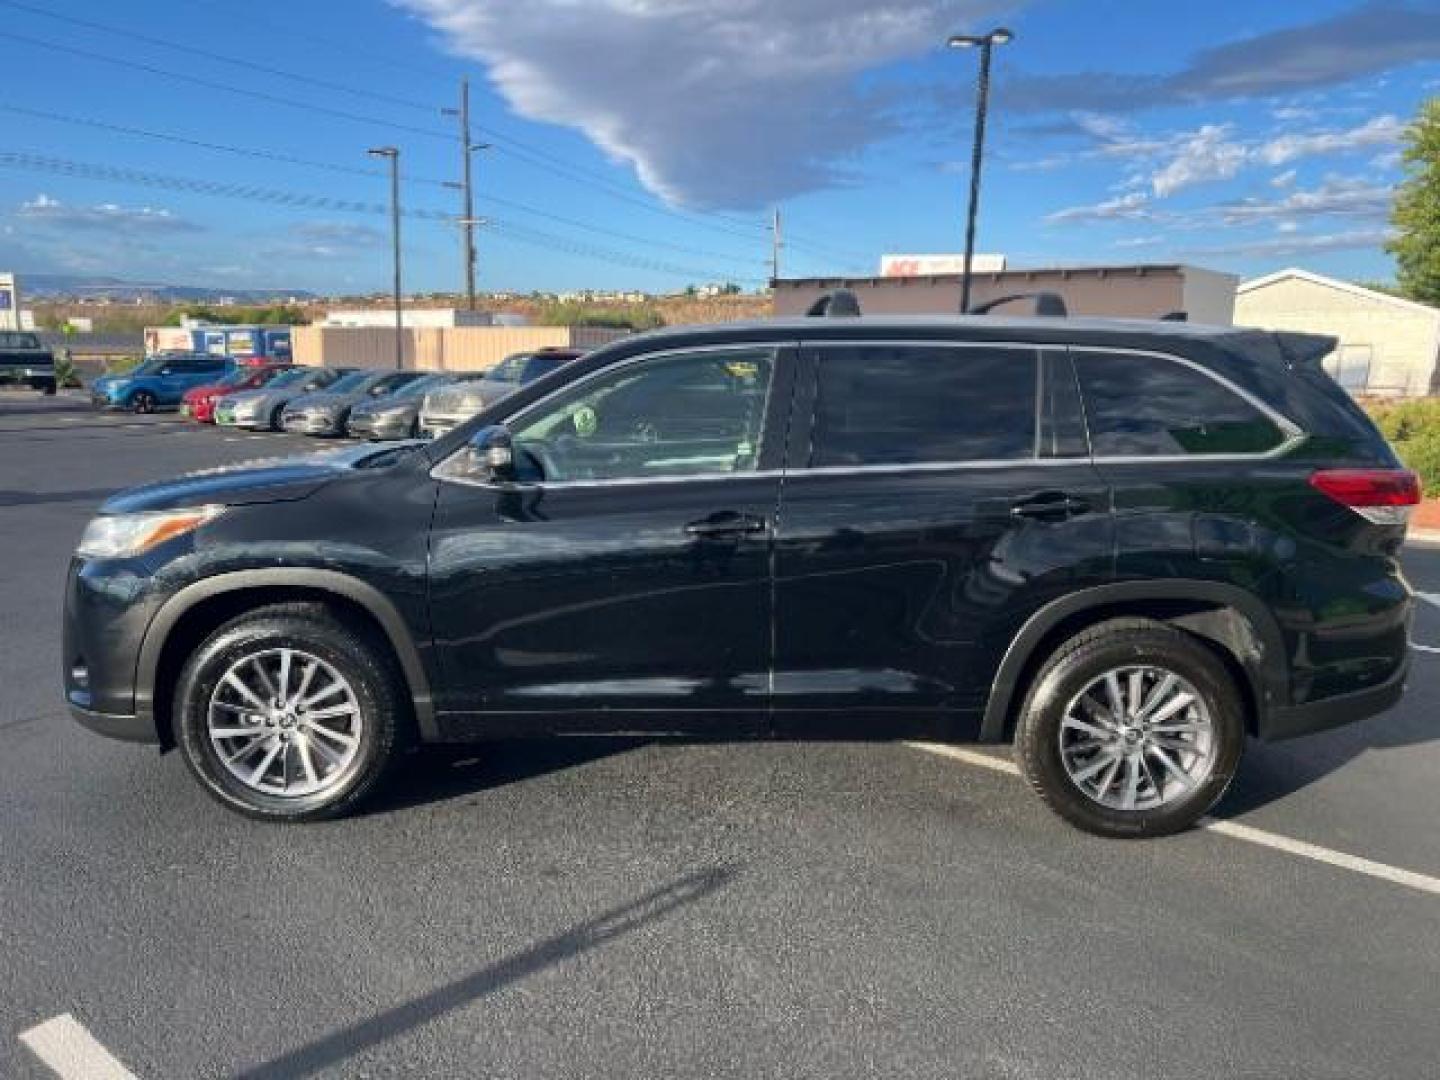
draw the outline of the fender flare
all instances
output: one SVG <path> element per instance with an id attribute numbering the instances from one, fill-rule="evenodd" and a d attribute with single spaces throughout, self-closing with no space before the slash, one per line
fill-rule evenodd
<path id="1" fill-rule="evenodd" d="M 392 602 L 376 588 L 352 576 L 337 571 L 302 567 L 273 567 L 226 572 L 203 578 L 179 590 L 162 605 L 148 625 L 137 658 L 135 704 L 137 715 L 155 722 L 155 687 L 162 650 L 181 618 L 201 603 L 226 594 L 249 589 L 294 587 L 331 594 L 360 605 L 377 621 L 398 660 L 409 687 L 417 724 L 423 740 L 432 740 L 436 735 L 435 707 L 430 682 L 409 627 Z"/>
<path id="2" fill-rule="evenodd" d="M 983 715 L 980 733 L 981 742 L 1001 742 L 1005 737 L 1021 676 L 1044 638 L 1063 621 L 1084 612 L 1121 604 L 1148 601 L 1196 601 L 1212 603 L 1236 610 L 1254 633 L 1257 655 L 1238 658 L 1250 679 L 1258 712 L 1257 727 L 1264 732 L 1265 718 L 1272 707 L 1288 700 L 1284 640 L 1272 614 L 1256 596 L 1232 584 L 1203 580 L 1171 579 L 1114 583 L 1085 589 L 1052 601 L 1035 612 L 1012 639 L 997 670 Z"/>

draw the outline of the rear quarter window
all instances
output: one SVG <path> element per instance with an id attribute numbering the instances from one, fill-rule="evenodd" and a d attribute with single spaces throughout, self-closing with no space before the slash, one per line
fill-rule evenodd
<path id="1" fill-rule="evenodd" d="M 1287 436 L 1276 422 L 1260 408 L 1212 376 L 1174 359 L 1155 355 L 1086 350 L 1073 353 L 1086 413 L 1093 455 L 1097 457 L 1137 457 L 1260 454 L 1277 448 Z"/>

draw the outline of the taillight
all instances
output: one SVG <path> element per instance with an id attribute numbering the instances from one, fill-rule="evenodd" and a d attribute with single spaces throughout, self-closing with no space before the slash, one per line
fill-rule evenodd
<path id="1" fill-rule="evenodd" d="M 1421 500 L 1421 490 L 1418 475 L 1412 471 L 1400 469 L 1334 469 L 1318 471 L 1310 477 L 1309 484 L 1334 500 L 1350 508 L 1373 523 L 1388 525 L 1403 525 L 1408 521 L 1411 511 Z"/>

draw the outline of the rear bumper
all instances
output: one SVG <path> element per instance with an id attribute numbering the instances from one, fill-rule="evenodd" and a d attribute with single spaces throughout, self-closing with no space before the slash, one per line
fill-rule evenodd
<path id="1" fill-rule="evenodd" d="M 1272 707 L 1261 724 L 1260 737 L 1265 741 L 1277 741 L 1336 728 L 1387 711 L 1398 703 L 1403 695 L 1410 662 L 1408 655 L 1390 678 L 1376 686 L 1299 705 Z"/>

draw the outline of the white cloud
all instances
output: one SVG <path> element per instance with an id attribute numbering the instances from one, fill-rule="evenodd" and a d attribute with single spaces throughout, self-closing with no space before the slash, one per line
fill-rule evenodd
<path id="1" fill-rule="evenodd" d="M 1204 125 L 1183 141 L 1173 159 L 1151 177 L 1151 185 L 1156 197 L 1166 197 L 1186 188 L 1203 183 L 1233 178 L 1246 163 L 1248 156 L 1246 147 L 1230 138 L 1230 125 Z"/>
<path id="2" fill-rule="evenodd" d="M 41 192 L 33 199 L 22 203 L 16 217 L 57 229 L 128 234 L 133 235 L 199 231 L 202 227 L 167 210 L 148 207 L 127 208 L 113 203 L 105 203 L 87 207 L 69 205 Z"/>
<path id="3" fill-rule="evenodd" d="M 1364 179 L 1330 177 L 1318 188 L 1296 190 L 1277 200 L 1248 199 L 1215 207 L 1225 225 L 1233 225 L 1273 218 L 1314 217 L 1357 217 L 1383 221 L 1388 214 L 1393 197 L 1393 189 L 1387 185 L 1378 185 Z"/>
<path id="4" fill-rule="evenodd" d="M 1164 243 L 1166 238 L 1161 234 L 1148 235 L 1118 239 L 1113 242 L 1112 246 L 1116 248 L 1131 249 L 1155 246 Z"/>
<path id="5" fill-rule="evenodd" d="M 1358 127 L 1315 131 L 1302 134 L 1286 134 L 1272 139 L 1257 147 L 1254 152 L 1260 161 L 1273 166 L 1285 165 L 1299 158 L 1348 152 L 1376 146 L 1392 145 L 1398 142 L 1405 126 L 1396 116 L 1387 114 L 1375 117 Z"/>
<path id="6" fill-rule="evenodd" d="M 1298 170 L 1294 169 L 1290 169 L 1278 174 L 1277 174 L 1270 179 L 1270 185 L 1278 189 L 1285 189 L 1294 185 L 1298 175 Z"/>
<path id="7" fill-rule="evenodd" d="M 439 31 L 452 52 L 486 62 L 493 83 L 515 111 L 528 118 L 574 127 L 615 158 L 633 165 L 643 185 L 670 201 L 701 206 L 752 207 L 838 182 L 854 154 L 903 129 L 902 113 L 920 96 L 858 88 L 857 77 L 884 65 L 933 52 L 950 32 L 976 27 L 1022 5 L 1019 0 L 669 0 L 394 0 Z"/>
<path id="8" fill-rule="evenodd" d="M 1382 246 L 1390 235 L 1383 229 L 1364 229 L 1332 233 L 1287 236 L 1260 240 L 1238 242 L 1228 245 L 1191 249 L 1183 253 L 1190 256 L 1219 257 L 1234 256 L 1257 257 L 1281 257 L 1333 251 L 1371 249 Z"/>
<path id="9" fill-rule="evenodd" d="M 1130 192 L 1096 204 L 1070 207 L 1050 213 L 1044 220 L 1049 224 L 1122 220 L 1144 220 L 1153 216 L 1149 206 L 1149 196 L 1143 192 Z"/>

